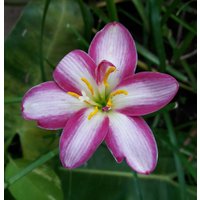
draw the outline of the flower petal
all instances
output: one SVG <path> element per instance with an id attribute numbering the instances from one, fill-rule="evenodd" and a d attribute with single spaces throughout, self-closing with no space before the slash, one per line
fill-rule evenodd
<path id="1" fill-rule="evenodd" d="M 115 107 L 118 111 L 131 116 L 138 116 L 148 114 L 156 111 L 160 109 L 170 102 L 176 94 L 179 88 L 178 83 L 172 76 L 165 74 L 154 72 L 141 72 L 129 77 L 120 83 L 116 90 L 125 90 L 129 93 L 126 96 L 118 95 L 113 98 L 113 103 Z"/>
<path id="2" fill-rule="evenodd" d="M 98 113 L 89 120 L 88 116 L 92 111 L 92 109 L 83 109 L 75 114 L 72 118 L 70 118 L 65 127 L 61 136 L 60 143 L 60 155 L 61 161 L 64 167 L 69 168 L 75 168 L 83 164 L 91 157 L 94 152 L 104 139 L 107 133 L 108 129 L 108 119 L 104 114 L 100 113 Z"/>
<path id="3" fill-rule="evenodd" d="M 90 92 L 87 87 L 80 78 L 85 78 L 89 81 L 92 86 L 96 88 L 95 76 L 95 72 L 96 66 L 90 57 L 84 52 L 80 50 L 74 50 L 65 56 L 60 62 L 57 66 L 53 74 L 54 79 L 58 84 L 58 85 L 66 91 L 76 92 L 76 93 L 80 94 L 80 91 L 88 91 L 89 94 Z"/>
<path id="4" fill-rule="evenodd" d="M 125 156 L 127 162 L 130 167 L 139 173 L 148 174 L 153 171 L 157 163 L 157 146 L 153 135 L 150 129 L 146 123 L 142 118 L 136 117 L 129 117 L 123 114 L 117 113 L 109 114 L 109 131 L 106 137 L 106 142 L 108 147 L 118 162 L 121 162 Z"/>
<path id="5" fill-rule="evenodd" d="M 96 65 L 99 65 L 103 60 L 107 60 L 107 61 L 112 63 L 116 66 L 119 71 L 118 75 L 121 79 L 122 78 L 131 74 L 134 73 L 136 67 L 137 61 L 137 54 L 135 44 L 133 39 L 129 31 L 121 24 L 117 22 L 114 22 L 107 24 L 103 29 L 96 34 L 90 45 L 89 52 L 89 54 L 94 61 L 95 61 Z"/>
<path id="6" fill-rule="evenodd" d="M 27 92 L 23 98 L 22 105 L 22 113 L 24 118 L 30 120 L 37 120 L 39 126 L 44 128 L 47 129 L 56 129 L 63 128 L 65 125 L 69 117 L 72 113 L 77 111 L 85 107 L 85 104 L 81 102 L 77 99 L 69 95 L 58 86 L 55 82 L 51 81 L 50 81 L 38 85 L 32 88 Z"/>

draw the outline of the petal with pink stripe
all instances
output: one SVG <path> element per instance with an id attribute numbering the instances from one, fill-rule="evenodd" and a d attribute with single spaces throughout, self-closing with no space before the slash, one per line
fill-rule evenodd
<path id="1" fill-rule="evenodd" d="M 117 111 L 121 112 L 130 116 L 138 116 L 148 114 L 156 111 L 160 109 L 170 102 L 173 99 L 177 92 L 179 87 L 178 82 L 172 76 L 165 74 L 154 72 L 141 72 L 129 77 L 120 83 L 116 90 L 126 90 L 128 93 L 128 95 L 116 95 L 113 99 L 113 103 L 114 107 Z"/>
<path id="2" fill-rule="evenodd" d="M 46 129 L 55 129 L 64 128 L 68 119 L 71 115 L 73 113 L 85 107 L 85 104 L 77 99 L 69 95 L 63 90 L 54 82 L 53 81 L 49 81 L 38 85 L 32 88 L 27 92 L 23 98 L 22 105 L 22 113 L 24 118 L 30 120 L 35 120 L 37 121 L 39 126 Z"/>
<path id="3" fill-rule="evenodd" d="M 95 72 L 96 66 L 90 57 L 84 52 L 80 50 L 74 50 L 65 56 L 60 62 L 57 66 L 53 74 L 54 79 L 58 84 L 58 85 L 66 91 L 77 92 L 75 93 L 82 94 L 80 93 L 83 89 L 89 96 L 90 92 L 86 84 L 80 79 L 85 78 L 89 81 L 89 82 L 94 88 L 95 91 L 97 89 L 96 85 L 95 76 Z"/>
<path id="4" fill-rule="evenodd" d="M 106 137 L 106 141 L 107 145 L 111 152 L 118 162 L 121 162 L 125 158 L 127 163 L 131 168 L 139 173 L 148 174 L 153 171 L 157 163 L 157 146 L 153 135 L 149 127 L 143 119 L 138 117 L 129 117 L 123 114 L 119 113 L 113 113 L 109 115 L 109 131 Z"/>
<path id="5" fill-rule="evenodd" d="M 98 113 L 89 120 L 88 118 L 89 114 L 94 110 L 91 109 L 84 109 L 74 114 L 68 121 L 64 129 L 60 139 L 60 155 L 61 161 L 64 167 L 69 168 L 75 168 L 80 166 L 86 162 L 90 158 L 97 148 L 102 142 L 107 134 L 108 128 L 108 119 L 103 113 Z"/>
<path id="6" fill-rule="evenodd" d="M 116 73 L 116 76 L 123 78 L 126 76 L 133 74 L 135 70 L 137 62 L 137 54 L 135 44 L 133 39 L 129 31 L 121 24 L 117 22 L 114 22 L 107 24 L 103 29 L 96 34 L 90 45 L 89 52 L 89 54 L 94 61 L 95 61 L 96 65 L 98 65 L 104 60 L 105 60 L 112 63 L 113 65 L 117 67 L 118 73 Z"/>

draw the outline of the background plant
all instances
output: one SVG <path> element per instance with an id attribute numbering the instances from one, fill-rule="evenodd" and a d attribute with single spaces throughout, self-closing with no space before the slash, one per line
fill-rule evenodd
<path id="1" fill-rule="evenodd" d="M 18 21 L 5 40 L 5 193 L 6 199 L 32 199 L 138 199 L 153 199 L 173 199 L 196 199 L 196 33 L 196 1 L 175 0 L 171 1 L 152 0 L 146 1 L 130 0 L 85 1 L 81 0 L 35 0 L 29 2 L 25 7 Z M 179 81 L 180 87 L 178 94 L 171 104 L 156 113 L 144 117 L 152 129 L 158 143 L 159 155 L 158 165 L 154 173 L 148 176 L 138 175 L 130 170 L 126 164 L 117 165 L 103 143 L 91 160 L 81 168 L 70 171 L 62 168 L 58 156 L 58 144 L 60 131 L 47 131 L 37 128 L 34 122 L 26 121 L 21 117 L 20 107 L 21 97 L 30 87 L 47 80 L 52 80 L 52 72 L 60 59 L 70 51 L 77 48 L 87 51 L 90 42 L 95 33 L 110 21 L 119 21 L 129 29 L 136 42 L 138 53 L 138 63 L 137 72 L 146 70 L 164 72 L 172 75 Z M 17 6 L 26 5 L 25 1 L 7 1 L 6 5 Z"/>

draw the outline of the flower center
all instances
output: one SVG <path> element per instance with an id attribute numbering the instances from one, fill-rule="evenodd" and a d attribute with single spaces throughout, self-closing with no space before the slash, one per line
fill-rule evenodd
<path id="1" fill-rule="evenodd" d="M 102 95 L 98 92 L 98 93 L 94 98 L 94 90 L 90 82 L 84 77 L 81 78 L 81 79 L 85 85 L 86 85 L 92 96 L 90 99 L 88 96 L 87 96 L 85 91 L 81 91 L 82 95 L 80 95 L 74 92 L 69 91 L 69 92 L 66 93 L 78 99 L 82 102 L 84 102 L 89 106 L 94 108 L 94 109 L 88 116 L 88 120 L 89 120 L 95 115 L 99 112 L 107 112 L 113 109 L 113 97 L 115 97 L 117 95 L 128 95 L 128 92 L 125 90 L 117 90 L 107 95 Z M 116 70 L 116 68 L 112 66 L 110 67 L 109 67 L 107 71 L 106 71 L 102 81 L 105 87 L 105 90 L 102 92 L 105 94 L 106 88 L 109 87 L 108 80 L 110 74 Z"/>

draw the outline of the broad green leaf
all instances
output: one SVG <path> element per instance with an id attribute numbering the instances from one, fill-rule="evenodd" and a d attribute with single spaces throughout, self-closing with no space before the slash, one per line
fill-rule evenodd
<path id="1" fill-rule="evenodd" d="M 14 183 L 22 178 L 31 172 L 35 169 L 41 166 L 52 159 L 56 156 L 57 156 L 59 151 L 58 147 L 41 156 L 37 159 L 33 161 L 32 161 L 25 166 L 21 169 L 17 173 L 10 177 L 7 177 L 5 181 L 4 188 L 6 188 L 10 187 L 10 185 L 14 184 Z M 10 157 L 9 158 L 10 160 Z"/>
<path id="2" fill-rule="evenodd" d="M 63 195 L 60 180 L 53 170 L 48 167 L 44 165 L 42 167 L 35 169 L 29 174 L 16 182 L 9 187 L 9 190 L 14 197 L 18 200 L 28 200 L 26 199 L 33 200 L 37 199 L 40 200 L 50 200 L 54 199 L 59 200 L 63 200 Z M 5 177 L 8 178 L 16 174 L 28 164 L 30 162 L 28 162 L 24 160 L 10 160 L 10 161 L 6 168 Z"/>
<path id="3" fill-rule="evenodd" d="M 47 152 L 52 149 L 57 147 L 59 145 L 58 140 L 60 139 L 56 135 L 56 131 L 51 131 L 42 129 L 37 127 L 36 123 L 28 121 L 23 120 L 21 128 L 18 128 L 17 131 L 18 132 L 20 137 L 20 141 L 22 146 L 23 157 L 28 160 L 32 160 L 38 158 L 38 156 L 39 156 Z M 47 136 L 52 134 L 53 134 L 56 136 L 54 137 L 49 137 Z"/>
<path id="4" fill-rule="evenodd" d="M 112 170 L 124 172 L 132 172 L 131 168 L 130 168 L 124 160 L 121 164 L 120 162 L 120 164 L 116 162 L 114 158 L 111 154 L 106 145 L 103 143 L 97 150 L 88 162 L 83 165 L 82 168 L 92 169 L 105 170 Z M 164 146 L 163 145 L 158 139 L 163 133 L 159 133 L 155 130 L 154 133 L 158 146 L 159 156 L 158 163 L 154 172 L 152 173 L 157 174 L 166 174 L 173 173 L 175 172 L 175 168 L 174 161 L 172 155 L 172 154 L 169 149 Z"/>
<path id="5" fill-rule="evenodd" d="M 15 98 L 22 97 L 27 90 L 39 83 L 41 83 L 40 64 L 40 53 L 39 55 L 41 26 L 45 0 L 34 0 L 26 6 L 20 18 L 10 34 L 6 39 L 5 44 L 5 99 L 12 97 Z M 72 0 L 52 0 L 49 6 L 48 12 L 46 14 L 46 20 L 44 24 L 43 49 L 44 60 L 48 59 L 49 63 L 57 64 L 60 60 L 63 57 L 70 51 L 77 48 L 80 48 L 79 42 L 73 32 L 66 27 L 71 24 L 77 31 L 82 32 L 83 26 L 83 21 L 78 3 Z M 20 104 L 5 104 L 5 137 L 6 141 L 11 140 L 17 129 L 22 129 L 22 121 L 24 120 L 21 115 Z M 46 61 L 45 63 L 45 70 L 47 79 L 52 81 L 52 69 Z"/>
<path id="6" fill-rule="evenodd" d="M 79 169 L 69 171 L 65 169 L 61 168 L 59 173 L 62 181 L 62 185 L 65 197 L 65 199 L 74 199 L 85 200 L 89 199 L 102 200 L 102 199 L 107 200 L 136 199 L 137 199 L 137 192 L 134 183 L 134 178 L 133 173 L 127 172 L 121 172 L 113 170 Z M 179 199 L 179 188 L 178 184 L 171 180 L 170 180 L 168 176 L 158 175 L 151 175 L 145 176 L 143 175 L 139 175 L 140 186 L 143 199 L 153 200 L 157 199 L 168 200 L 174 200 Z M 193 200 L 197 199 L 193 190 L 187 189 L 186 192 L 188 199 Z"/>

